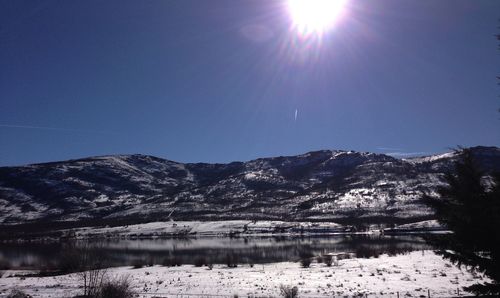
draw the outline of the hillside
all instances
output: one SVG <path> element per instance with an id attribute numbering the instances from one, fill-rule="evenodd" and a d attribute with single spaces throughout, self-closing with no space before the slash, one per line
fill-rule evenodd
<path id="1" fill-rule="evenodd" d="M 122 155 L 97 157 L 16 167 L 0 167 L 0 224 L 13 224 L 62 221 L 67 222 L 91 224 L 120 222 L 125 223 L 160 221 L 172 219 L 185 220 L 259 219 L 293 221 L 334 221 L 340 223 L 408 223 L 433 218 L 433 214 L 420 200 L 422 192 L 433 192 L 443 181 L 444 173 L 452 169 L 456 157 L 454 153 L 409 159 L 397 159 L 387 155 L 349 151 L 323 150 L 296 156 L 262 158 L 246 162 L 236 162 L 224 164 L 190 163 L 185 164 L 146 155 Z M 500 170 L 500 147 L 473 147 L 473 151 L 484 171 Z"/>

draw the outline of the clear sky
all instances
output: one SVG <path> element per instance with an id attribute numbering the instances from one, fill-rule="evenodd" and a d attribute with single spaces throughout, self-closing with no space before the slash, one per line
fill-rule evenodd
<path id="1" fill-rule="evenodd" d="M 184 162 L 224 162 L 272 156 L 297 154 L 320 149 L 341 149 L 391 153 L 399 156 L 440 152 L 457 145 L 500 145 L 500 89 L 495 78 L 500 72 L 500 52 L 494 35 L 500 32 L 500 0 L 447 0 L 433 1 L 407 0 L 348 1 L 333 27 L 320 36 L 305 38 L 294 29 L 286 1 L 254 0 L 154 0 L 144 1 L 0 0 L 0 165 L 15 165 L 99 155 L 134 153 L 148 154 Z"/>

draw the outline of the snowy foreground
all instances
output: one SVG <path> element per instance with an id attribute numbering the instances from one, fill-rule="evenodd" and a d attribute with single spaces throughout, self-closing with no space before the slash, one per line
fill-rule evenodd
<path id="1" fill-rule="evenodd" d="M 449 263 L 431 251 L 417 251 L 405 255 L 391 256 L 383 255 L 378 258 L 341 260 L 338 266 L 327 267 L 326 265 L 313 262 L 310 268 L 301 268 L 299 263 L 286 262 L 251 266 L 243 264 L 236 268 L 229 268 L 224 265 L 214 265 L 213 269 L 188 265 L 177 267 L 167 267 L 157 266 L 134 269 L 130 267 L 110 268 L 107 273 L 111 278 L 128 275 L 134 289 L 141 297 L 167 297 L 223 295 L 245 297 L 280 296 L 280 285 L 298 286 L 300 297 L 341 296 L 350 296 L 366 294 L 370 297 L 396 297 L 398 291 L 401 297 L 427 297 L 429 289 L 432 297 L 450 297 L 457 296 L 457 289 L 466 286 L 481 281 L 482 277 L 474 275 Z M 70 297 L 81 293 L 80 282 L 77 274 L 49 277 L 11 277 L 16 271 L 6 271 L 0 279 L 0 297 L 4 296 L 15 287 L 35 297 Z"/>

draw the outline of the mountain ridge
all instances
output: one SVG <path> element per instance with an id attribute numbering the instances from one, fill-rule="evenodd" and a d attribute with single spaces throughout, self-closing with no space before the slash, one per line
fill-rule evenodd
<path id="1" fill-rule="evenodd" d="M 0 167 L 0 224 L 17 224 L 43 222 L 58 222 L 143 221 L 167 220 L 171 218 L 182 220 L 263 219 L 276 220 L 352 222 L 389 224 L 394 221 L 409 222 L 433 218 L 433 213 L 419 200 L 423 192 L 432 193 L 443 181 L 444 173 L 452 169 L 456 155 L 452 153 L 402 159 L 383 154 L 340 150 L 317 150 L 298 155 L 260 158 L 244 162 L 218 163 L 181 163 L 149 155 L 133 154 L 108 155 L 12 167 Z M 471 148 L 485 171 L 500 171 L 500 148 L 480 146 Z"/>

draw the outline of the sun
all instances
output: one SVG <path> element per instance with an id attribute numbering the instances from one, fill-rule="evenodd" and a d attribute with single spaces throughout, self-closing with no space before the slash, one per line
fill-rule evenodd
<path id="1" fill-rule="evenodd" d="M 316 34 L 320 36 L 326 31 L 332 27 L 343 12 L 347 0 L 288 0 L 288 8 L 293 24 L 294 29 L 301 35 L 307 35 Z"/>

